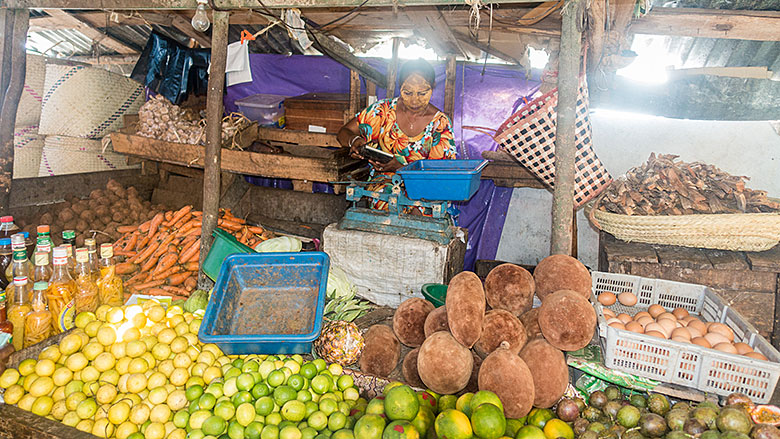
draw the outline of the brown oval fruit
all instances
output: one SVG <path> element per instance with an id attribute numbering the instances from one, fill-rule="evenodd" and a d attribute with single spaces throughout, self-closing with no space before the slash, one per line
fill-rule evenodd
<path id="1" fill-rule="evenodd" d="M 417 361 L 420 348 L 415 348 L 408 353 L 403 360 L 402 365 L 402 373 L 406 384 L 416 387 L 422 387 L 424 384 L 420 378 L 417 368 Z"/>
<path id="2" fill-rule="evenodd" d="M 439 331 L 449 331 L 449 327 L 447 321 L 447 312 L 445 306 L 441 306 L 430 312 L 426 318 L 424 325 L 424 333 L 426 338 L 432 334 Z"/>
<path id="3" fill-rule="evenodd" d="M 409 347 L 419 347 L 425 339 L 424 326 L 428 314 L 436 308 L 432 304 L 423 298 L 411 298 L 402 302 L 394 314 L 393 319 L 393 329 L 400 342 Z"/>
<path id="4" fill-rule="evenodd" d="M 471 351 L 473 360 L 472 372 L 467 385 L 463 390 L 465 392 L 469 392 L 476 393 L 479 389 L 478 384 L 478 380 L 479 370 L 483 361 L 483 359 L 478 355 L 475 352 Z"/>
<path id="5" fill-rule="evenodd" d="M 420 348 L 417 359 L 417 368 L 419 376 L 425 386 L 437 393 L 446 394 L 453 394 L 465 388 L 471 375 L 473 366 L 472 352 L 460 344 L 449 332 L 439 331 L 427 338 Z"/>
<path id="6" fill-rule="evenodd" d="M 521 315 L 520 319 L 524 326 L 526 330 L 527 338 L 529 340 L 542 336 L 541 330 L 539 326 L 538 319 L 539 308 L 534 308 Z"/>
<path id="7" fill-rule="evenodd" d="M 525 269 L 517 265 L 508 263 L 502 264 L 492 269 L 486 278 L 484 286 L 487 303 L 494 309 L 501 309 L 506 310 L 517 316 L 518 316 L 531 309 L 535 290 L 535 284 L 533 276 Z"/>
<path id="8" fill-rule="evenodd" d="M 504 347 L 500 347 L 488 356 L 481 365 L 478 378 L 479 389 L 492 391 L 499 397 L 503 404 L 506 418 L 520 418 L 527 415 L 531 410 L 535 396 L 535 389 L 532 375 L 527 365 L 521 358 Z"/>
<path id="9" fill-rule="evenodd" d="M 542 332 L 546 340 L 556 348 L 566 351 L 574 351 L 582 348 L 587 345 L 592 338 L 596 327 L 596 316 L 595 311 L 589 301 L 583 298 L 579 293 L 568 290 L 561 290 L 547 296 L 543 301 L 540 308 L 538 320 Z"/>
<path id="10" fill-rule="evenodd" d="M 525 328 L 520 320 L 513 314 L 507 310 L 499 309 L 495 309 L 487 312 L 483 320 L 483 325 L 481 337 L 474 345 L 474 349 L 477 354 L 484 358 L 496 349 L 500 345 L 502 341 L 506 341 L 509 345 L 508 349 L 515 353 L 519 353 L 527 341 L 527 336 Z"/>
<path id="11" fill-rule="evenodd" d="M 447 310 L 449 328 L 454 338 L 467 348 L 471 348 L 481 336 L 482 322 L 485 312 L 485 295 L 481 280 L 472 272 L 464 271 L 453 277 L 449 284 L 445 303 Z"/>
<path id="12" fill-rule="evenodd" d="M 543 339 L 537 339 L 529 342 L 520 352 L 520 357 L 527 365 L 532 375 L 535 389 L 534 407 L 547 408 L 551 407 L 562 397 L 568 386 L 569 378 L 568 367 L 563 353 Z"/>
<path id="13" fill-rule="evenodd" d="M 360 370 L 365 373 L 383 377 L 387 377 L 395 368 L 398 363 L 400 356 L 400 344 L 393 331 L 389 326 L 380 324 L 370 327 L 364 336 L 365 344 L 359 362 Z"/>
<path id="14" fill-rule="evenodd" d="M 534 277 L 536 288 L 536 294 L 542 300 L 547 296 L 559 290 L 571 290 L 576 292 L 586 299 L 590 297 L 592 285 L 591 275 L 585 266 L 579 261 L 571 256 L 558 254 L 549 256 L 540 261 L 534 271 Z"/>

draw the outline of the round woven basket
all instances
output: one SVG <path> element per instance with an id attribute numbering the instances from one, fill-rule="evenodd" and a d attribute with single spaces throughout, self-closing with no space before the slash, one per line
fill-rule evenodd
<path id="1" fill-rule="evenodd" d="M 625 215 L 606 212 L 599 209 L 600 196 L 589 208 L 588 216 L 592 224 L 599 229 L 613 235 L 620 240 L 631 242 L 738 251 L 766 251 L 780 243 L 780 213 L 710 214 L 656 216 L 636 215 Z"/>
<path id="2" fill-rule="evenodd" d="M 40 125 L 42 103 L 44 92 L 44 86 L 46 67 L 44 56 L 32 55 L 28 54 L 26 58 L 26 66 L 25 81 L 17 110 L 15 126 L 25 126 Z"/>

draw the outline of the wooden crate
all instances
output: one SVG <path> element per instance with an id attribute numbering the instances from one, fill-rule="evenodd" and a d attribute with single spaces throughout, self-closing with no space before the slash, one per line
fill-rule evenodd
<path id="1" fill-rule="evenodd" d="M 286 99 L 284 104 L 285 108 L 285 128 L 292 130 L 309 131 L 309 125 L 325 127 L 327 133 L 337 133 L 340 128 L 355 115 L 349 113 L 349 95 L 333 93 L 311 93 Z M 366 95 L 361 95 L 359 103 L 359 109 L 366 108 Z"/>

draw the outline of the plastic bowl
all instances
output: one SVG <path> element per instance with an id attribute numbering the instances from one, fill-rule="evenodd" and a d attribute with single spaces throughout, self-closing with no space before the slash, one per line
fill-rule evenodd
<path id="1" fill-rule="evenodd" d="M 444 305 L 448 288 L 447 285 L 436 283 L 427 283 L 422 286 L 421 291 L 424 297 L 436 307 L 440 307 Z"/>
<path id="2" fill-rule="evenodd" d="M 239 242 L 230 234 L 221 229 L 216 228 L 213 232 L 214 241 L 204 262 L 202 269 L 207 276 L 214 281 L 216 281 L 224 260 L 229 256 L 233 254 L 250 254 L 255 253 L 253 249 Z"/>

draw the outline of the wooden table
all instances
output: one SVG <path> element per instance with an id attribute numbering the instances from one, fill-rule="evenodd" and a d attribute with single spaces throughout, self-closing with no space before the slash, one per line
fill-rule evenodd
<path id="1" fill-rule="evenodd" d="M 745 317 L 763 335 L 776 347 L 780 346 L 780 306 L 776 306 L 780 288 L 780 245 L 766 252 L 742 252 L 630 243 L 618 240 L 611 235 L 601 232 L 599 243 L 599 271 L 636 275 L 704 285 L 709 286 Z"/>

